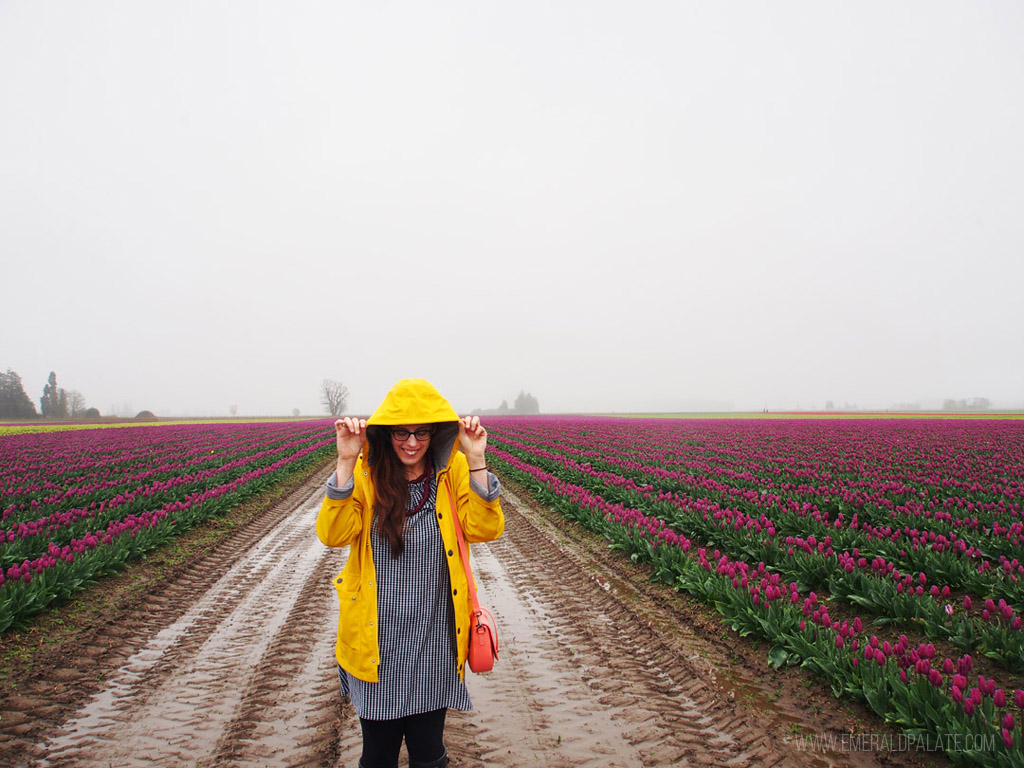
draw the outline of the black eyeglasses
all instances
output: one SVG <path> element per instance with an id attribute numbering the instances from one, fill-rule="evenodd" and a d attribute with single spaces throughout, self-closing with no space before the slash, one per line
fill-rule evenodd
<path id="1" fill-rule="evenodd" d="M 408 440 L 411 435 L 415 435 L 416 439 L 421 442 L 429 439 L 433 435 L 433 430 L 428 428 L 422 428 L 412 431 L 402 428 L 391 428 L 391 435 L 396 441 L 403 442 Z"/>

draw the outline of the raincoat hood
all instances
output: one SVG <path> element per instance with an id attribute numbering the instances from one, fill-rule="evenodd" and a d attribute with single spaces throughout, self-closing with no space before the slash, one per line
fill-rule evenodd
<path id="1" fill-rule="evenodd" d="M 384 399 L 367 421 L 367 434 L 375 433 L 389 426 L 408 424 L 438 424 L 430 449 L 435 471 L 446 467 L 458 451 L 457 444 L 459 415 L 433 385 L 422 379 L 403 379 L 393 386 Z M 377 456 L 372 443 L 367 453 L 371 465 L 375 464 Z M 389 444 L 389 440 L 382 439 L 377 446 Z"/>
<path id="2" fill-rule="evenodd" d="M 382 425 L 421 424 L 443 422 L 458 422 L 459 416 L 449 403 L 432 384 L 422 379 L 403 379 L 393 386 L 382 402 L 367 421 L 367 426 Z"/>

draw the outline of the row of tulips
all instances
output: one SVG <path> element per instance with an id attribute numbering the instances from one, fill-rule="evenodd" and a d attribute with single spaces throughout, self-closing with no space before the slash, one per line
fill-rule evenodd
<path id="1" fill-rule="evenodd" d="M 622 441 L 623 427 L 594 435 L 581 426 L 576 434 L 586 434 L 587 446 L 581 446 L 572 434 L 567 442 L 579 460 L 606 462 L 623 482 L 655 483 L 663 488 L 720 502 L 722 506 L 783 511 L 789 516 L 808 518 L 834 534 L 850 528 L 857 537 L 894 539 L 910 550 L 933 544 L 940 549 L 945 546 L 986 551 L 1007 549 L 1012 556 L 1020 551 L 1021 507 L 1024 490 L 1020 476 L 1024 469 L 1020 444 L 1024 434 L 1019 422 L 974 424 L 973 431 L 998 429 L 1012 450 L 998 454 L 1002 463 L 995 467 L 990 460 L 983 476 L 989 480 L 986 486 L 921 477 L 919 486 L 910 487 L 905 477 L 920 474 L 921 453 L 965 455 L 961 447 L 980 435 L 968 433 L 964 422 L 942 442 L 902 443 L 882 457 L 887 474 L 864 467 L 862 475 L 835 473 L 827 484 L 812 486 L 801 480 L 813 451 L 823 451 L 816 463 L 841 462 L 833 453 L 840 444 L 845 454 L 878 450 L 867 441 L 879 442 L 884 422 L 853 425 L 861 430 L 850 435 L 850 422 L 817 423 L 785 422 L 774 426 L 797 431 L 780 448 L 777 440 L 771 451 L 764 450 L 764 422 L 751 422 L 761 429 L 747 434 L 733 422 L 725 422 L 732 430 L 703 426 L 702 439 L 674 445 L 672 431 L 646 423 L 652 438 L 645 446 Z M 560 438 L 537 428 L 519 434 L 531 442 L 558 446 Z M 933 459 L 929 462 L 959 473 L 978 472 L 976 464 L 965 460 L 958 463 Z M 734 469 L 738 461 L 757 464 L 756 475 L 747 469 Z M 961 497 L 955 489 L 967 486 L 969 499 Z M 736 431 L 747 440 L 736 445 Z M 932 422 L 931 429 L 941 429 L 942 422 Z M 955 515 L 941 508 L 964 510 Z M 829 434 L 831 427 L 844 431 Z"/>
<path id="2" fill-rule="evenodd" d="M 329 456 L 334 445 L 328 424 L 308 422 L 197 424 L 19 434 L 0 437 L 0 488 L 5 516 L 0 532 L 0 632 L 21 622 L 50 605 L 65 600 L 95 580 L 117 570 L 181 532 L 224 512 L 311 464 Z"/>
<path id="3" fill-rule="evenodd" d="M 1005 598 L 1019 600 L 1024 583 L 1020 580 L 1017 560 L 1002 563 L 997 570 L 984 560 L 959 569 L 970 577 L 957 579 L 956 588 L 970 587 L 975 595 L 995 594 L 1000 603 L 979 600 L 980 609 L 971 613 L 970 595 L 962 604 L 951 602 L 951 585 L 930 584 L 925 570 L 941 578 L 972 556 L 961 553 L 920 552 L 912 565 L 927 569 L 906 573 L 881 556 L 862 553 L 849 530 L 834 537 L 854 545 L 848 550 L 835 551 L 833 535 L 805 517 L 801 521 L 824 536 L 820 540 L 811 532 L 806 537 L 787 535 L 783 540 L 776 530 L 775 523 L 761 511 L 757 518 L 707 499 L 685 496 L 601 470 L 608 462 L 594 459 L 584 463 L 563 452 L 553 452 L 547 442 L 541 448 L 502 434 L 497 439 L 532 462 L 575 482 L 580 482 L 607 497 L 639 507 L 678 528 L 700 536 L 703 541 L 752 559 L 763 559 L 807 588 L 830 588 L 834 595 L 874 610 L 878 622 L 922 623 L 931 638 L 952 640 L 966 650 L 976 649 L 1014 669 L 1024 669 L 1020 613 Z M 879 542 L 867 540 L 861 545 L 879 551 Z M 792 519 L 780 521 L 779 526 L 794 531 Z M 900 553 L 883 548 L 888 553 L 900 557 Z"/>
<path id="4" fill-rule="evenodd" d="M 263 424 L 255 422 L 230 425 L 173 425 L 102 430 L 84 430 L 64 435 L 58 433 L 20 434 L 0 442 L 0 498 L 4 499 L 0 513 L 4 526 L 38 519 L 38 510 L 45 507 L 52 511 L 110 498 L 121 488 L 134 489 L 148 481 L 174 477 L 223 464 L 223 455 L 240 456 L 249 451 L 269 448 L 294 436 L 302 436 L 309 428 L 301 423 Z"/>
<path id="5" fill-rule="evenodd" d="M 788 579 L 780 565 L 761 558 L 756 567 L 740 550 L 707 546 L 702 532 L 691 532 L 652 513 L 650 499 L 637 489 L 625 489 L 648 504 L 644 509 L 622 503 L 623 485 L 586 482 L 598 479 L 574 469 L 575 475 L 554 461 L 513 445 L 525 430 L 560 429 L 557 423 L 491 420 L 491 460 L 512 478 L 527 486 L 543 502 L 610 538 L 614 547 L 651 564 L 657 576 L 715 606 L 738 633 L 762 636 L 772 642 L 771 660 L 774 665 L 798 663 L 827 677 L 838 695 L 852 695 L 894 724 L 950 752 L 950 756 L 963 764 L 1001 766 L 1024 764 L 1022 718 L 1024 691 L 1001 685 L 993 677 L 972 676 L 974 661 L 969 654 L 939 659 L 934 644 L 910 641 L 905 634 L 885 640 L 865 630 L 876 616 L 839 618 L 832 615 L 850 611 L 837 605 L 833 597 L 822 598 L 795 579 Z M 1008 603 L 985 598 L 981 610 L 1002 621 L 1016 614 Z M 823 558 L 830 546 L 812 536 L 804 538 L 812 553 L 799 549 L 799 556 Z M 572 432 L 582 447 L 587 442 L 578 425 L 562 424 L 561 433 Z M 957 618 L 963 623 L 971 604 L 970 598 L 957 602 Z M 586 422 L 586 430 L 608 429 L 614 422 Z M 918 583 L 910 594 L 935 601 L 930 587 L 917 594 Z M 950 600 L 953 596 L 939 588 L 938 598 Z M 847 573 L 848 558 L 838 572 Z M 862 573 L 855 563 L 850 573 Z"/>
<path id="6" fill-rule="evenodd" d="M 699 535 L 706 542 L 749 557 L 763 559 L 807 588 L 830 588 L 834 596 L 876 610 L 875 622 L 922 622 L 929 637 L 951 639 L 967 651 L 976 649 L 1012 668 L 1024 668 L 1020 639 L 1021 621 L 1004 599 L 1000 598 L 1000 612 L 989 611 L 988 605 L 972 618 L 948 602 L 950 588 L 933 586 L 926 592 L 927 577 L 922 571 L 912 578 L 894 571 L 900 582 L 894 584 L 865 577 L 862 572 L 854 572 L 854 566 L 868 568 L 868 564 L 855 547 L 852 553 L 833 551 L 831 536 L 819 541 L 812 534 L 805 541 L 787 537 L 785 552 L 771 536 L 750 542 L 751 528 L 733 524 L 722 526 L 716 522 L 723 511 L 712 502 L 672 497 L 666 507 L 666 497 L 660 494 L 653 502 L 650 486 L 626 488 L 607 473 L 595 472 L 591 467 L 538 448 L 531 452 L 516 441 L 509 441 L 509 447 L 562 477 L 578 482 L 616 500 L 635 505 L 677 527 Z M 802 543 L 802 550 L 794 551 L 792 543 Z M 876 569 L 883 560 L 877 557 L 872 562 Z M 965 612 L 971 607 L 969 596 L 964 603 Z M 982 588 L 990 588 L 993 584 L 983 579 Z M 904 589 L 911 579 L 916 586 Z"/>
<path id="7" fill-rule="evenodd" d="M 308 436 L 289 432 L 275 435 L 266 445 L 254 444 L 251 439 L 236 445 L 237 436 L 224 445 L 209 449 L 209 441 L 204 441 L 201 447 L 193 445 L 181 453 L 180 469 L 164 468 L 162 459 L 159 473 L 125 471 L 120 481 L 99 486 L 76 472 L 66 472 L 58 477 L 67 490 L 59 496 L 55 494 L 41 506 L 34 506 L 30 502 L 0 525 L 0 543 L 6 540 L 7 547 L 0 547 L 0 568 L 38 556 L 53 544 L 63 545 L 97 527 L 178 499 L 183 494 L 221 486 L 247 473 L 251 468 L 289 456 L 308 442 Z M 145 459 L 122 463 L 116 455 L 111 464 L 137 468 Z M 182 439 L 178 434 L 158 435 L 160 441 L 174 441 Z M 31 514 L 36 515 L 35 519 L 17 520 Z M 137 435 L 135 439 L 145 439 L 149 435 Z M 54 470 L 61 469 L 55 462 Z"/>
<path id="8" fill-rule="evenodd" d="M 594 431 L 577 422 L 579 435 L 586 432 L 589 450 L 643 459 L 650 456 L 662 461 L 664 470 L 685 477 L 688 469 L 711 490 L 723 480 L 722 490 L 752 490 L 762 494 L 782 493 L 806 504 L 808 512 L 827 520 L 858 506 L 874 506 L 885 513 L 884 518 L 944 518 L 947 506 L 979 514 L 1005 509 L 1007 504 L 1024 496 L 1024 481 L 1012 471 L 1021 469 L 1021 460 L 1012 445 L 1020 440 L 1020 422 L 938 422 L 911 424 L 882 421 L 864 422 L 701 422 L 684 442 L 672 442 L 672 425 L 633 421 L 645 430 L 644 440 L 632 440 L 619 429 Z M 524 429 L 520 434 L 547 437 L 547 427 Z M 956 449 L 969 445 L 973 455 Z"/>

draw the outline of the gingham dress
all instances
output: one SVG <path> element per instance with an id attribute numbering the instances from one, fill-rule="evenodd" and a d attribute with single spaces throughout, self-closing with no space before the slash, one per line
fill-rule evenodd
<path id="1" fill-rule="evenodd" d="M 466 686 L 458 675 L 454 611 L 450 596 L 451 589 L 448 568 L 436 514 L 436 477 L 430 476 L 427 482 L 409 484 L 409 509 L 414 509 L 426 491 L 429 497 L 417 514 L 407 517 L 403 534 L 406 549 L 398 559 L 392 558 L 387 538 L 380 534 L 375 519 L 371 534 L 371 548 L 376 571 L 380 652 L 379 683 L 361 681 L 339 667 L 342 693 L 348 695 L 360 719 L 387 720 L 444 708 L 468 710 L 473 707 Z"/>

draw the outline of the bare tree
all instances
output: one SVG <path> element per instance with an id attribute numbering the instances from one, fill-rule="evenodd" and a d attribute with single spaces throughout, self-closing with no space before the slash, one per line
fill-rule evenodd
<path id="1" fill-rule="evenodd" d="M 73 418 L 78 418 L 83 416 L 87 408 L 87 404 L 84 396 L 78 391 L 71 390 L 66 393 L 68 415 Z"/>
<path id="2" fill-rule="evenodd" d="M 333 417 L 341 416 L 346 411 L 349 392 L 346 386 L 340 382 L 328 379 L 324 379 L 322 383 L 322 403 L 329 414 Z"/>

